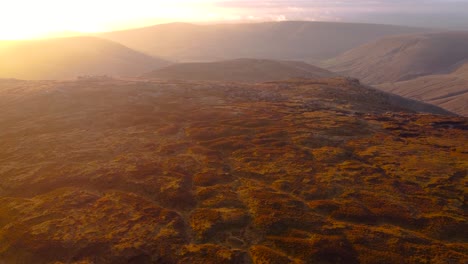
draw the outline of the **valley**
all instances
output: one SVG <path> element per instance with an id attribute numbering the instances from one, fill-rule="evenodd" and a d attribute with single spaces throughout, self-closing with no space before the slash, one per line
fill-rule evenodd
<path id="1" fill-rule="evenodd" d="M 397 24 L 417 5 L 415 17 L 444 12 L 446 4 L 460 7 L 446 15 L 447 21 L 465 5 L 460 0 L 442 4 L 378 1 L 177 1 L 90 2 L 68 3 L 54 0 L 31 3 L 12 13 L 12 0 L 2 3 L 3 21 L 19 17 L 21 23 L 6 23 L 0 30 L 0 264 L 289 264 L 396 264 L 468 264 L 468 219 L 467 215 L 468 157 L 468 30 L 450 27 L 425 28 L 412 26 L 423 22 L 396 25 L 379 24 L 401 6 L 407 8 L 393 20 Z M 179 17 L 193 17 L 195 21 L 168 23 Z M 69 22 L 75 30 L 56 31 Z M 267 20 L 258 10 L 268 10 Z M 75 14 L 84 17 L 72 23 Z M 40 12 L 40 19 L 29 19 Z M 209 22 L 219 16 L 221 22 Z"/>
<path id="2" fill-rule="evenodd" d="M 466 91 L 468 84 L 465 64 L 468 59 L 468 32 L 440 32 L 434 33 L 407 35 L 384 38 L 375 42 L 369 43 L 351 50 L 335 58 L 324 62 L 322 66 L 339 74 L 358 78 L 365 83 L 402 96 L 434 104 L 461 115 L 468 116 Z"/>

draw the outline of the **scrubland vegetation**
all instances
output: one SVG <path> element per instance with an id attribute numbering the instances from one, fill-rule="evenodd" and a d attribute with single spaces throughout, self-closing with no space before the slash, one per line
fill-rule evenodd
<path id="1" fill-rule="evenodd" d="M 448 115 L 418 114 L 402 106 L 411 102 L 363 87 L 354 80 L 336 79 L 296 80 L 251 85 L 202 82 L 136 82 L 117 80 L 85 80 L 70 82 L 1 80 L 0 96 L 0 260 L 10 263 L 464 263 L 468 260 L 466 205 L 468 154 L 468 122 L 466 118 Z M 426 111 L 444 113 L 439 109 L 419 104 Z"/>

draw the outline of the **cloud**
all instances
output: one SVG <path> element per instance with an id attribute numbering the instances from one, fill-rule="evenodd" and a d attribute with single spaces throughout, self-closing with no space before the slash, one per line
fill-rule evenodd
<path id="1" fill-rule="evenodd" d="M 363 22 L 398 24 L 404 24 L 422 26 L 429 24 L 432 26 L 449 27 L 462 27 L 465 25 L 468 29 L 468 0 L 343 0 L 339 1 L 327 0 L 273 0 L 261 1 L 239 0 L 220 0 L 214 2 L 215 7 L 233 12 L 241 16 L 261 18 L 275 20 L 279 17 L 289 20 L 318 20 Z"/>

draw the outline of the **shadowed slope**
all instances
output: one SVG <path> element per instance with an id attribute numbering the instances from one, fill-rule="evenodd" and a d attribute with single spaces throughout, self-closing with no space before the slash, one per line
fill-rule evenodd
<path id="1" fill-rule="evenodd" d="M 134 49 L 153 55 L 184 62 L 191 61 L 207 61 L 226 60 L 240 58 L 264 58 L 282 60 L 298 60 L 310 62 L 330 58 L 357 46 L 384 36 L 422 32 L 428 32 L 425 29 L 383 25 L 343 23 L 315 22 L 289 22 L 277 22 L 245 24 L 197 25 L 182 23 L 165 24 L 146 28 L 107 33 L 100 36 L 123 44 Z"/>
<path id="2" fill-rule="evenodd" d="M 42 40 L 26 41 L 8 41 L 0 42 L 0 78 L 39 79 L 67 79 L 74 78 L 81 75 L 103 75 L 134 76 L 168 64 L 166 61 L 154 58 L 128 48 L 119 44 L 107 40 L 91 37 L 75 37 L 71 38 L 63 38 Z"/>
<path id="3" fill-rule="evenodd" d="M 387 83 L 376 86 L 379 89 L 400 95 L 405 97 L 410 98 L 440 106 L 450 111 L 461 115 L 468 116 L 468 63 L 464 63 L 460 68 L 449 74 L 425 76 L 406 81 L 391 83 Z"/>
<path id="4" fill-rule="evenodd" d="M 363 82 L 369 84 L 377 84 L 408 80 L 421 76 L 435 74 L 448 73 L 455 69 L 462 62 L 468 59 L 468 32 L 446 32 L 444 33 L 436 33 L 413 35 L 409 35 L 384 38 L 351 50 L 325 63 L 329 69 L 335 72 L 358 78 Z"/>
<path id="5" fill-rule="evenodd" d="M 235 60 L 223 61 L 207 63 L 187 63 L 172 65 L 143 75 L 143 77 L 148 78 L 186 80 L 224 81 L 243 82 L 256 82 L 282 80 L 293 78 L 307 78 L 330 77 L 335 75 L 326 70 L 302 62 L 288 61 L 280 61 L 253 59 L 237 59 Z"/>

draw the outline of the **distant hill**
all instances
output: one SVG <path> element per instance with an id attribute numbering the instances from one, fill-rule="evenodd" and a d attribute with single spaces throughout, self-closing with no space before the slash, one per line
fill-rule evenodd
<path id="1" fill-rule="evenodd" d="M 184 80 L 228 81 L 239 82 L 256 82 L 282 80 L 294 78 L 310 78 L 327 77 L 336 76 L 331 72 L 311 65 L 303 62 L 293 61 L 279 61 L 260 59 L 238 59 L 233 60 L 203 63 L 184 63 L 168 66 L 143 75 L 143 77 L 148 78 Z"/>
<path id="2" fill-rule="evenodd" d="M 406 97 L 430 103 L 444 108 L 448 110 L 461 115 L 468 116 L 468 63 L 464 63 L 461 67 L 449 74 L 433 75 L 416 78 L 411 80 L 392 83 L 387 83 L 376 86 L 377 88 Z"/>
<path id="3" fill-rule="evenodd" d="M 351 50 L 325 63 L 328 69 L 360 79 L 363 82 L 369 84 L 378 84 L 408 80 L 422 76 L 435 74 L 448 73 L 460 66 L 459 63 L 468 59 L 468 32 L 445 32 L 443 33 L 435 33 L 408 35 L 391 37 L 387 37 L 364 45 Z"/>
<path id="4" fill-rule="evenodd" d="M 115 42 L 94 37 L 73 37 L 69 38 L 62 38 L 41 40 L 23 41 L 6 41 L 0 42 L 0 78 L 39 79 L 67 79 L 74 78 L 81 75 L 104 75 L 135 76 L 167 64 L 168 62 L 144 54 L 140 52 L 135 51 Z"/>
<path id="5" fill-rule="evenodd" d="M 286 22 L 269 22 L 265 23 L 239 24 L 198 25 L 183 23 L 173 23 L 144 28 L 100 34 L 99 36 L 121 43 L 131 48 L 156 56 L 164 57 L 172 60 L 184 62 L 226 60 L 240 58 L 264 58 L 282 60 L 297 60 L 313 62 L 334 57 L 350 49 L 373 40 L 390 35 L 418 33 L 430 31 L 426 29 L 398 26 L 367 24 L 320 22 L 288 21 Z"/>

